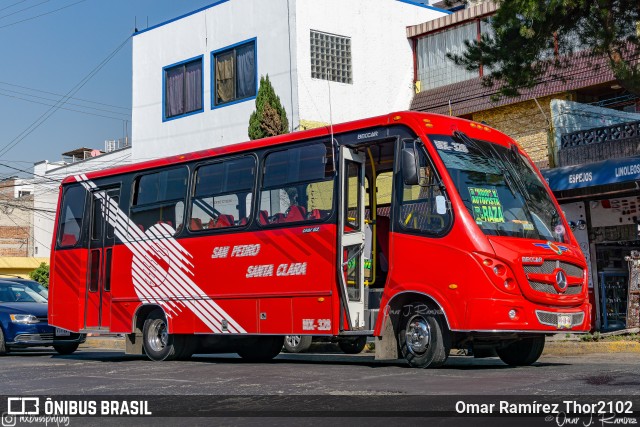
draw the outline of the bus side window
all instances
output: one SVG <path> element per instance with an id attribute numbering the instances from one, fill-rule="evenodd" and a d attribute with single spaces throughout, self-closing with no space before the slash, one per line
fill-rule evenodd
<path id="1" fill-rule="evenodd" d="M 418 149 L 419 157 L 419 177 L 420 185 L 406 185 L 402 180 L 402 174 L 398 174 L 398 178 L 401 182 L 402 187 L 399 196 L 399 220 L 401 228 L 406 230 L 431 233 L 438 233 L 448 228 L 451 219 L 449 210 L 443 214 L 438 213 L 436 207 L 436 196 L 446 196 L 442 191 L 439 184 L 439 180 L 431 164 L 427 159 L 425 154 L 422 149 Z"/>
<path id="2" fill-rule="evenodd" d="M 249 222 L 252 209 L 252 195 L 255 179 L 256 162 L 254 156 L 246 156 L 241 158 L 231 159 L 198 167 L 196 171 L 195 187 L 193 193 L 190 219 L 188 223 L 189 230 L 195 232 L 203 230 L 245 226 Z"/>
<path id="3" fill-rule="evenodd" d="M 66 188 L 64 192 L 62 206 L 60 213 L 60 227 L 58 235 L 58 243 L 60 247 L 70 247 L 74 246 L 80 241 L 87 193 L 85 189 L 79 185 L 75 185 Z"/>
<path id="4" fill-rule="evenodd" d="M 131 219 L 141 231 L 145 231 L 157 224 L 164 224 L 173 229 L 175 234 L 181 230 L 184 220 L 184 203 L 188 181 L 189 171 L 185 166 L 158 172 L 142 175 L 135 179 L 133 203 L 131 210 Z"/>
<path id="5" fill-rule="evenodd" d="M 270 153 L 266 156 L 264 164 L 264 173 L 260 195 L 260 201 L 259 224 L 264 225 L 294 223 L 323 220 L 329 217 L 333 208 L 334 176 L 331 146 L 320 143 L 297 147 Z"/>

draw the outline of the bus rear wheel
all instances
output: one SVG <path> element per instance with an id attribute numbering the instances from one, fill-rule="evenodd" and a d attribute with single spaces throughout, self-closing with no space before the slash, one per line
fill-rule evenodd
<path id="1" fill-rule="evenodd" d="M 185 341 L 183 336 L 168 333 L 168 326 L 166 318 L 162 310 L 155 310 L 148 315 L 144 323 L 143 332 L 143 345 L 145 352 L 149 358 L 154 361 L 176 360 L 182 358 L 185 348 Z"/>
<path id="2" fill-rule="evenodd" d="M 447 360 L 450 349 L 450 341 L 447 329 L 439 316 L 429 313 L 422 313 L 420 309 L 425 307 L 424 303 L 420 305 L 413 304 L 408 312 L 399 319 L 399 325 L 397 337 L 402 356 L 406 359 L 410 366 L 420 368 L 434 368 L 442 366 Z"/>
<path id="3" fill-rule="evenodd" d="M 545 340 L 544 335 L 539 337 L 525 338 L 510 344 L 505 347 L 496 349 L 498 355 L 502 361 L 511 366 L 527 366 L 531 365 L 538 360 L 544 350 Z"/>
<path id="4" fill-rule="evenodd" d="M 246 339 L 238 348 L 237 352 L 243 359 L 255 362 L 263 362 L 268 361 L 274 358 L 279 354 L 283 347 L 284 341 L 284 336 L 257 336 Z"/>
<path id="5" fill-rule="evenodd" d="M 285 337 L 284 342 L 284 346 L 288 353 L 299 353 L 304 352 L 309 349 L 312 343 L 312 336 L 306 335 L 289 335 Z"/>

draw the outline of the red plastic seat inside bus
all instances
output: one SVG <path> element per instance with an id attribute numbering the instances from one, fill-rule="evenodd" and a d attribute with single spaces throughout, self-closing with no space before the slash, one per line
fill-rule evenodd
<path id="1" fill-rule="evenodd" d="M 303 206 L 292 205 L 289 209 L 287 215 L 283 218 L 282 222 L 295 222 L 302 221 L 306 219 L 306 210 Z"/>
<path id="2" fill-rule="evenodd" d="M 234 217 L 231 215 L 222 214 L 216 219 L 218 220 L 210 220 L 208 224 L 208 229 L 217 228 L 221 228 L 230 227 L 234 225 Z"/>
<path id="3" fill-rule="evenodd" d="M 389 242 L 390 221 L 389 217 L 383 216 L 377 216 L 376 221 L 376 236 L 378 241 L 379 247 L 379 254 L 380 266 L 383 271 L 388 271 L 388 264 Z"/>
<path id="4" fill-rule="evenodd" d="M 172 221 L 166 220 L 168 221 L 160 220 L 155 223 L 157 224 L 166 224 L 170 226 L 174 226 L 173 225 Z"/>
<path id="5" fill-rule="evenodd" d="M 264 225 L 268 224 L 268 212 L 265 210 L 260 210 L 259 215 L 259 220 L 260 224 Z"/>
<path id="6" fill-rule="evenodd" d="M 203 226 L 202 224 L 202 220 L 199 218 L 192 218 L 190 221 L 190 229 L 193 230 L 202 230 Z"/>
<path id="7" fill-rule="evenodd" d="M 248 219 L 247 217 L 243 217 L 239 222 L 238 225 L 243 226 L 241 225 L 246 225 L 248 223 Z"/>
<path id="8" fill-rule="evenodd" d="M 314 220 L 321 219 L 322 217 L 321 211 L 318 209 L 314 209 L 309 213 L 308 218 L 308 219 L 312 219 Z"/>
<path id="9" fill-rule="evenodd" d="M 72 246 L 76 244 L 77 242 L 77 238 L 75 235 L 71 234 L 64 234 L 61 240 L 60 245 L 63 246 Z"/>

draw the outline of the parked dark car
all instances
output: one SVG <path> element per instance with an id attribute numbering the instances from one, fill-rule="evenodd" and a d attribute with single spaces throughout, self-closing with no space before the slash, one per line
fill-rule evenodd
<path id="1" fill-rule="evenodd" d="M 48 312 L 47 298 L 48 290 L 35 281 L 24 279 L 8 279 L 2 278 L 0 282 L 0 356 L 15 348 L 38 347 L 52 346 L 59 354 L 72 354 L 87 337 L 83 334 L 72 333 L 49 325 L 47 316 Z"/>

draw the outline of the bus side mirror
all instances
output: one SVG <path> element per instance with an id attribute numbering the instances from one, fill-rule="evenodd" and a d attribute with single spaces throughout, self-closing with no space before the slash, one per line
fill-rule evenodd
<path id="1" fill-rule="evenodd" d="M 414 148 L 403 148 L 401 154 L 402 168 L 402 172 L 403 180 L 405 185 L 418 185 L 419 183 L 417 161 L 417 154 Z"/>

